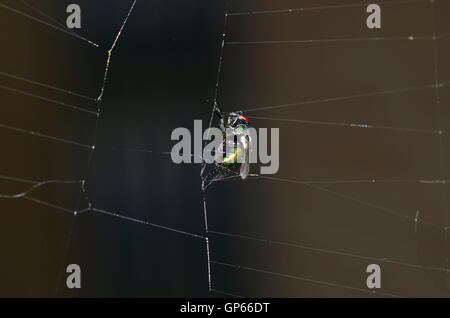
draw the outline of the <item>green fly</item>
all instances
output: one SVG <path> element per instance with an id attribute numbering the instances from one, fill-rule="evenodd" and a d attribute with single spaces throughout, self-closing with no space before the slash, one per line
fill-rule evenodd
<path id="1" fill-rule="evenodd" d="M 249 119 L 240 112 L 223 113 L 216 105 L 215 112 L 220 121 L 220 128 L 222 131 L 224 141 L 220 147 L 218 155 L 222 156 L 220 161 L 224 168 L 234 171 L 238 170 L 242 179 L 246 179 L 249 176 L 250 166 L 251 140 L 249 132 Z"/>

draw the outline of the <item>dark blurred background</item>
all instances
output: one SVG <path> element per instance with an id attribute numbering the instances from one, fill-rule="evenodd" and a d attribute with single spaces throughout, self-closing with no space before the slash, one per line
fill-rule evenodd
<path id="1" fill-rule="evenodd" d="M 206 127 L 212 108 L 225 11 L 225 1 L 191 0 L 139 0 L 113 53 L 98 128 L 94 116 L 0 88 L 0 123 L 90 145 L 96 140 L 96 150 L 89 166 L 89 149 L 0 128 L 0 175 L 32 180 L 87 180 L 86 189 L 94 208 L 204 236 L 205 230 L 199 165 L 174 165 L 169 156 L 156 153 L 172 150 L 171 131 L 178 127 L 193 128 L 193 119 L 203 119 Z M 300 184 L 261 179 L 216 183 L 205 192 L 210 230 L 422 265 L 444 268 L 449 248 L 444 230 L 424 223 L 448 226 L 448 186 L 441 183 L 402 182 L 388 183 L 341 183 L 350 180 L 449 180 L 447 136 L 426 133 L 324 126 L 254 119 L 252 127 L 280 127 L 280 169 L 276 177 L 302 181 L 326 181 L 319 186 L 362 201 L 351 200 Z M 104 214 L 88 212 L 76 216 L 26 199 L 0 199 L 0 297 L 215 297 L 221 294 L 209 293 L 205 241 Z M 435 84 L 436 78 L 432 39 L 417 40 L 225 45 L 218 101 L 228 111 Z M 82 29 L 77 33 L 100 45 L 100 49 L 0 6 L 1 37 L 0 71 L 63 88 L 97 98 L 102 84 L 107 53 L 130 7 L 131 0 L 77 0 L 82 9 Z M 417 2 L 382 5 L 382 29 L 369 31 L 365 22 L 367 15 L 365 6 L 281 14 L 230 16 L 227 29 L 228 41 L 298 40 L 409 36 L 432 36 L 432 2 Z M 450 129 L 449 88 L 439 88 L 441 104 L 437 106 L 434 88 L 254 112 L 253 116 L 352 123 L 423 129 Z M 210 234 L 211 256 L 215 261 L 320 281 L 365 289 L 367 260 Z M 250 297 L 362 297 L 373 296 L 363 292 L 248 270 L 212 264 L 212 282 L 214 289 Z M 382 263 L 382 292 L 411 297 L 449 296 L 449 279 L 445 273 Z M 73 210 L 87 208 L 87 199 L 79 200 L 79 185 L 49 185 L 31 192 L 34 198 Z M 333 5 L 337 1 L 287 0 L 230 0 L 229 13 Z M 0 85 L 43 96 L 96 111 L 96 103 L 1 76 Z M 27 0 L 32 5 L 65 24 L 67 1 Z M 448 36 L 437 40 L 439 82 L 450 81 Z M 436 34 L 450 33 L 450 3 L 444 0 L 435 1 Z M 82 267 L 82 289 L 69 291 L 65 286 L 65 266 L 74 263 Z M 13 194 L 26 191 L 31 185 L 0 178 L 0 194 Z M 46 20 L 21 1 L 0 0 L 1 4 Z M 421 224 L 390 214 L 387 210 L 413 218 L 419 210 Z M 362 3 L 350 0 L 338 4 Z M 445 165 L 441 165 L 441 148 Z"/>

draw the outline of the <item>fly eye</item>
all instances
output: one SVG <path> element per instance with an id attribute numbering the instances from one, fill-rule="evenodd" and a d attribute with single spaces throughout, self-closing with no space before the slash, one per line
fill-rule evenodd
<path id="1" fill-rule="evenodd" d="M 239 118 L 243 120 L 248 123 L 249 121 L 249 120 L 246 116 L 242 115 L 239 115 Z"/>

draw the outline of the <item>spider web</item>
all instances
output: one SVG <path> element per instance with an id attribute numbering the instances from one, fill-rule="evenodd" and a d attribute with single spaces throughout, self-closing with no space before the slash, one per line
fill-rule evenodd
<path id="1" fill-rule="evenodd" d="M 440 82 L 438 42 L 449 37 L 448 33 L 442 34 L 437 34 L 436 1 L 386 1 L 378 4 L 383 5 L 416 5 L 422 3 L 431 6 L 431 35 L 415 35 L 382 37 L 328 38 L 323 39 L 249 40 L 227 40 L 227 31 L 223 33 L 222 52 L 219 63 L 214 105 L 218 105 L 217 94 L 220 83 L 220 74 L 223 67 L 223 49 L 227 46 L 244 46 L 256 53 L 261 46 L 308 45 L 330 43 L 343 43 L 381 41 L 431 41 L 433 52 L 432 56 L 433 82 L 428 84 L 409 87 L 403 87 L 350 95 L 308 100 L 300 102 L 256 107 L 233 106 L 233 110 L 240 110 L 247 114 L 249 118 L 261 121 L 275 121 L 279 124 L 286 123 L 327 127 L 378 130 L 397 133 L 430 134 L 439 140 L 439 153 L 441 173 L 445 176 L 444 138 L 448 133 L 442 129 L 440 90 L 448 86 L 449 82 Z M 440 272 L 444 274 L 448 285 L 448 231 L 446 211 L 447 207 L 445 185 L 449 182 L 445 178 L 437 179 L 389 179 L 314 181 L 307 181 L 267 176 L 257 176 L 256 178 L 279 182 L 299 185 L 367 207 L 377 212 L 386 214 L 410 224 L 414 230 L 414 235 L 418 238 L 418 226 L 426 226 L 442 233 L 445 247 L 444 251 L 445 267 L 430 266 L 421 264 L 420 256 L 417 264 L 404 262 L 384 257 L 372 257 L 365 255 L 357 255 L 336 250 L 330 250 L 288 242 L 268 239 L 248 235 L 228 233 L 206 229 L 207 233 L 220 237 L 243 241 L 250 241 L 271 246 L 275 246 L 348 257 L 383 264 L 394 264 L 401 267 Z M 270 111 L 297 107 L 316 106 L 343 101 L 419 91 L 428 90 L 434 91 L 434 101 L 437 111 L 436 115 L 437 123 L 434 128 L 426 129 L 374 124 L 361 122 L 311 120 L 273 117 L 273 113 L 268 112 L 268 116 L 253 116 L 252 112 Z M 442 201 L 443 225 L 421 219 L 419 209 L 412 215 L 358 198 L 347 194 L 341 190 L 336 191 L 329 188 L 330 185 L 361 184 L 407 184 L 438 185 L 442 190 Z M 305 277 L 268 269 L 221 261 L 210 261 L 214 265 L 232 270 L 260 274 L 338 288 L 353 290 L 364 293 L 370 293 L 393 297 L 402 297 L 399 294 L 382 291 L 371 291 L 363 288 Z M 275 9 L 256 9 L 244 10 L 225 14 L 225 31 L 228 23 L 232 18 L 251 19 L 256 24 L 251 27 L 255 29 L 260 25 L 258 18 L 272 15 L 281 16 L 295 15 L 312 11 L 335 10 L 365 7 L 368 3 L 347 4 Z M 207 216 L 207 204 L 204 200 L 205 223 L 208 223 Z M 212 113 L 210 125 L 213 117 Z"/>
<path id="2" fill-rule="evenodd" d="M 33 180 L 4 174 L 0 176 L 2 180 L 25 186 L 25 190 L 0 195 L 1 200 L 24 200 L 55 209 L 73 216 L 66 239 L 62 264 L 64 264 L 71 241 L 75 220 L 80 214 L 93 213 L 115 218 L 119 220 L 178 234 L 203 244 L 207 266 L 208 291 L 227 296 L 254 296 L 254 289 L 244 292 L 221 287 L 221 276 L 214 273 L 225 269 L 237 275 L 255 275 L 328 287 L 339 290 L 348 290 L 362 295 L 367 294 L 396 297 L 405 295 L 385 288 L 373 291 L 357 285 L 343 282 L 339 279 L 326 279 L 284 271 L 282 266 L 276 267 L 247 265 L 253 262 L 246 257 L 240 262 L 224 260 L 217 256 L 224 241 L 230 241 L 234 244 L 257 244 L 263 252 L 272 253 L 275 248 L 306 252 L 327 257 L 383 264 L 421 274 L 435 283 L 434 273 L 448 280 L 449 267 L 446 186 L 450 181 L 446 178 L 445 151 L 445 139 L 448 133 L 444 128 L 442 92 L 450 83 L 440 78 L 439 42 L 448 40 L 450 33 L 439 33 L 436 8 L 439 1 L 423 0 L 385 1 L 381 5 L 402 7 L 421 6 L 430 9 L 430 28 L 433 32 L 428 35 L 403 35 L 368 37 L 333 37 L 318 39 L 291 39 L 231 40 L 230 24 L 234 23 L 233 19 L 245 19 L 273 16 L 296 16 L 300 14 L 319 13 L 340 10 L 364 9 L 367 3 L 330 4 L 321 6 L 311 6 L 274 9 L 249 9 L 235 10 L 227 9 L 224 18 L 224 25 L 213 101 L 213 105 L 226 104 L 226 110 L 241 110 L 259 123 L 274 122 L 278 124 L 302 125 L 325 128 L 388 132 L 394 134 L 426 135 L 437 140 L 439 146 L 440 178 L 383 178 L 335 180 L 317 180 L 286 178 L 275 176 L 254 176 L 244 183 L 246 187 L 260 181 L 283 185 L 296 192 L 299 187 L 313 191 L 317 195 L 335 198 L 367 209 L 368 215 L 374 214 L 378 217 L 392 220 L 393 226 L 401 224 L 412 229 L 414 238 L 419 241 L 421 227 L 436 234 L 445 245 L 443 259 L 431 264 L 419 256 L 416 262 L 404 261 L 402 257 L 373 256 L 369 254 L 348 252 L 346 248 L 325 248 L 315 245 L 298 244 L 294 234 L 291 240 L 267 239 L 274 236 L 253 236 L 252 231 L 236 233 L 219 230 L 221 222 L 215 220 L 211 226 L 211 214 L 217 218 L 219 200 L 213 204 L 207 200 L 209 190 L 218 191 L 231 183 L 218 181 L 237 181 L 237 176 L 233 175 L 213 180 L 216 186 L 206 190 L 204 173 L 206 164 L 201 171 L 203 199 L 204 233 L 195 233 L 170 226 L 128 216 L 96 206 L 91 201 L 85 187 L 89 182 L 89 172 L 97 145 L 97 129 L 102 116 L 104 94 L 108 89 L 108 77 L 114 56 L 114 50 L 126 34 L 127 23 L 138 6 L 139 0 L 130 1 L 128 10 L 121 22 L 111 45 L 105 49 L 94 42 L 66 28 L 44 11 L 26 1 L 19 1 L 30 11 L 20 10 L 15 6 L 0 3 L 0 8 L 47 27 L 65 36 L 72 37 L 101 51 L 105 58 L 104 72 L 97 98 L 7 72 L 0 72 L 0 76 L 74 97 L 85 102 L 91 106 L 81 106 L 20 89 L 12 85 L 0 85 L 3 90 L 55 105 L 93 118 L 92 142 L 87 143 L 6 123 L 0 123 L 0 129 L 52 142 L 61 143 L 88 153 L 85 174 L 76 180 Z M 246 47 L 256 51 L 260 46 L 288 46 L 292 45 L 309 46 L 331 43 L 338 46 L 353 43 L 381 43 L 385 42 L 420 43 L 433 49 L 432 60 L 426 61 L 433 74 L 433 82 L 416 85 L 408 85 L 353 94 L 311 99 L 306 101 L 256 106 L 244 106 L 228 103 L 226 93 L 222 101 L 219 92 L 227 89 L 225 67 L 234 63 L 226 64 L 228 48 Z M 431 92 L 435 106 L 435 126 L 426 128 L 378 124 L 370 122 L 296 119 L 288 113 L 287 117 L 274 116 L 272 111 L 315 106 L 324 107 L 333 103 L 347 102 L 396 95 L 402 96 L 422 91 Z M 414 185 L 433 188 L 441 194 L 440 211 L 443 218 L 442 222 L 430 221 L 419 208 L 413 212 L 387 206 L 356 195 L 349 194 L 345 190 L 348 185 L 381 187 Z M 74 185 L 78 190 L 74 209 L 57 203 L 43 200 L 33 195 L 36 191 L 52 185 Z M 166 156 L 171 153 L 142 149 L 115 149 L 119 151 L 150 153 Z M 57 295 L 64 271 L 61 264 L 55 295 Z M 258 226 L 257 222 L 243 223 L 243 230 L 250 229 L 249 225 Z M 213 111 L 209 121 L 209 128 L 214 124 Z M 265 112 L 265 116 L 252 116 L 257 112 Z M 217 249 L 211 242 L 217 240 Z"/>

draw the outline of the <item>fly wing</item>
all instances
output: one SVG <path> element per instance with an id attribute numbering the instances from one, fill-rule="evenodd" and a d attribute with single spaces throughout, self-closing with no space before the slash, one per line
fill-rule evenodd
<path id="1" fill-rule="evenodd" d="M 250 163 L 243 163 L 242 165 L 241 163 L 240 175 L 243 180 L 244 180 L 248 177 L 250 170 Z"/>
<path id="2" fill-rule="evenodd" d="M 244 180 L 248 177 L 250 170 L 250 163 L 251 143 L 250 137 L 251 136 L 248 135 L 244 136 L 242 142 L 244 150 L 244 156 L 240 169 L 240 175 L 243 180 Z"/>

